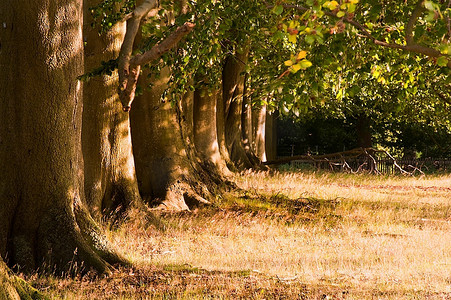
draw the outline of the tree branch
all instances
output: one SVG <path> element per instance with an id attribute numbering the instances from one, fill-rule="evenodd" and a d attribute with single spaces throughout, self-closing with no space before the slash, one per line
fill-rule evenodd
<path id="1" fill-rule="evenodd" d="M 136 87 L 139 76 L 141 66 L 159 58 L 164 54 L 176 46 L 180 41 L 183 38 L 192 31 L 195 25 L 191 23 L 187 22 L 180 27 L 160 43 L 157 44 L 147 51 L 142 54 L 138 54 L 131 58 L 128 62 L 127 77 L 120 81 L 119 97 L 125 111 L 129 111 L 135 96 Z"/>
<path id="2" fill-rule="evenodd" d="M 141 65 L 146 64 L 160 57 L 171 49 L 179 43 L 181 39 L 191 32 L 195 25 L 191 23 L 187 22 L 180 27 L 169 36 L 160 43 L 156 45 L 149 50 L 142 54 L 139 54 L 132 58 L 130 62 L 131 65 Z"/>
<path id="3" fill-rule="evenodd" d="M 439 90 L 434 89 L 434 91 L 439 98 L 443 100 L 441 101 L 444 101 L 446 104 L 451 105 L 451 100 L 445 96 L 445 95 L 438 91 Z"/>
<path id="4" fill-rule="evenodd" d="M 424 2 L 421 0 L 417 3 L 417 6 L 412 14 L 406 29 L 406 40 L 407 44 L 403 45 L 394 43 L 388 43 L 384 41 L 379 40 L 370 33 L 368 28 L 362 24 L 348 17 L 344 17 L 340 18 L 334 12 L 324 11 L 324 14 L 328 16 L 333 18 L 340 19 L 344 22 L 349 24 L 353 26 L 361 31 L 361 36 L 370 39 L 376 45 L 394 49 L 398 49 L 419 54 L 422 54 L 429 57 L 436 58 L 443 56 L 447 56 L 440 53 L 440 51 L 424 46 L 417 44 L 413 41 L 413 33 L 414 25 L 417 20 L 421 14 L 423 10 L 422 3 Z M 283 8 L 295 9 L 304 12 L 309 10 L 308 8 L 297 5 L 285 4 Z M 449 58 L 447 66 L 451 69 L 451 61 Z M 268 8 L 273 8 L 275 5 L 267 5 Z"/>
<path id="5" fill-rule="evenodd" d="M 129 74 L 129 68 L 131 56 L 136 35 L 140 27 L 141 20 L 151 9 L 155 8 L 157 4 L 157 0 L 145 0 L 141 5 L 136 8 L 132 13 L 126 16 L 127 22 L 126 29 L 126 33 L 121 48 L 119 55 L 118 62 L 119 84 L 119 93 L 125 90 L 127 86 L 127 81 Z"/>
<path id="6" fill-rule="evenodd" d="M 407 45 L 411 45 L 414 44 L 414 40 L 413 33 L 415 26 L 416 23 L 418 19 L 424 11 L 425 9 L 423 5 L 424 4 L 424 0 L 419 0 L 416 5 L 414 11 L 413 11 L 411 16 L 406 27 L 406 33 L 405 37 Z"/>

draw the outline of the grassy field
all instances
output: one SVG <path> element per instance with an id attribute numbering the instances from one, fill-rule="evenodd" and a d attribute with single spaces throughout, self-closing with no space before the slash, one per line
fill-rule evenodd
<path id="1" fill-rule="evenodd" d="M 219 196 L 215 205 L 190 212 L 162 215 L 166 229 L 158 229 L 148 224 L 138 215 L 131 217 L 129 221 L 109 231 L 110 239 L 134 264 L 134 268 L 117 270 L 111 277 L 97 279 L 88 277 L 69 279 L 35 276 L 26 279 L 54 299 L 171 299 L 175 298 L 198 299 L 213 298 L 300 299 L 451 299 L 451 176 L 411 177 L 388 177 L 364 175 L 299 173 L 249 173 L 242 174 L 235 179 L 242 191 Z"/>

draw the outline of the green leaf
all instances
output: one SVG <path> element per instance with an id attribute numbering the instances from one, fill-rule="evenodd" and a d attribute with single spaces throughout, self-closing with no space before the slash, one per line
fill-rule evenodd
<path id="1" fill-rule="evenodd" d="M 283 6 L 281 5 L 277 5 L 273 8 L 273 12 L 277 15 L 279 15 L 283 13 Z"/>
<path id="2" fill-rule="evenodd" d="M 445 44 L 443 44 L 439 46 L 440 52 L 443 54 L 451 54 L 451 45 Z"/>
<path id="3" fill-rule="evenodd" d="M 433 1 L 425 1 L 424 4 L 425 8 L 430 11 L 435 11 L 435 3 L 434 5 Z"/>
<path id="4" fill-rule="evenodd" d="M 291 68 L 291 72 L 294 73 L 298 72 L 301 68 L 302 69 L 301 63 L 297 63 L 299 64 L 292 65 Z"/>
<path id="5" fill-rule="evenodd" d="M 443 67 L 447 66 L 448 62 L 448 59 L 444 56 L 440 56 L 437 60 L 437 65 Z"/>
<path id="6" fill-rule="evenodd" d="M 279 31 L 278 31 L 274 34 L 273 38 L 275 41 L 282 40 L 284 37 L 285 36 L 283 32 Z"/>
<path id="7" fill-rule="evenodd" d="M 327 8 L 332 11 L 336 9 L 338 7 L 339 3 L 336 1 L 326 1 L 323 5 L 323 7 Z"/>
<path id="8" fill-rule="evenodd" d="M 308 36 L 305 36 L 305 41 L 309 44 L 311 45 L 312 44 L 316 41 L 315 40 L 314 36 L 310 35 L 306 35 Z"/>
<path id="9" fill-rule="evenodd" d="M 344 93 L 343 89 L 339 89 L 339 90 L 336 96 L 336 99 L 341 100 L 343 97 L 343 91 Z"/>
<path id="10" fill-rule="evenodd" d="M 291 35 L 289 35 L 289 38 L 288 38 L 291 43 L 296 43 L 297 39 L 297 35 L 295 34 Z"/>
<path id="11" fill-rule="evenodd" d="M 304 70 L 312 66 L 312 64 L 309 60 L 305 59 L 302 60 L 298 63 L 303 70 Z"/>
<path id="12" fill-rule="evenodd" d="M 429 22 L 433 22 L 435 18 L 435 13 L 434 11 L 430 11 L 425 18 L 426 21 Z"/>
<path id="13" fill-rule="evenodd" d="M 345 16 L 345 12 L 344 11 L 340 11 L 337 13 L 337 17 L 341 18 L 341 17 Z"/>

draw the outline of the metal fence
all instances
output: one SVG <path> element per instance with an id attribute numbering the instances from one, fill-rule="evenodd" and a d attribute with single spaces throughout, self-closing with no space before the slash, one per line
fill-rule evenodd
<path id="1" fill-rule="evenodd" d="M 398 174 L 407 172 L 412 173 L 416 172 L 420 173 L 451 172 L 451 158 L 436 158 L 414 159 L 396 159 L 372 156 L 373 157 L 364 157 L 328 160 L 312 160 L 310 159 L 294 160 L 290 162 L 290 167 L 298 169 L 306 169 L 327 170 L 337 172 L 366 172 L 372 172 L 386 174 Z"/>

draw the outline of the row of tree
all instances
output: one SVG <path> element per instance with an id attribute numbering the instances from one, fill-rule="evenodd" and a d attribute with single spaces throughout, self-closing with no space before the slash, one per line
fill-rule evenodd
<path id="1" fill-rule="evenodd" d="M 360 4 L 356 1 L 305 1 L 302 6 L 296 1 L 278 1 L 275 5 L 257 1 L 135 1 L 107 0 L 17 1 L 5 0 L 0 3 L 0 99 L 2 107 L 0 125 L 0 298 L 15 299 L 20 292 L 28 293 L 10 274 L 3 261 L 24 271 L 37 270 L 67 271 L 75 266 L 107 273 L 113 264 L 127 264 L 126 260 L 112 248 L 97 221 L 104 213 L 125 214 L 132 206 L 150 214 L 145 203 L 164 209 L 185 209 L 209 201 L 217 191 L 232 186 L 227 177 L 231 171 L 258 166 L 266 155 L 274 156 L 274 108 L 286 113 L 300 114 L 310 106 L 332 104 L 354 97 L 375 97 L 379 94 L 370 84 L 375 80 L 394 93 L 399 92 L 399 100 L 425 95 L 421 99 L 435 101 L 433 90 L 439 88 L 441 103 L 448 101 L 449 89 L 448 69 L 449 9 L 446 4 L 427 1 L 390 7 L 406 27 L 394 22 L 395 29 L 386 31 L 388 19 L 372 19 L 375 15 L 387 16 L 388 4 L 376 1 Z M 415 88 L 417 81 L 413 80 L 397 90 L 406 74 L 424 77 L 423 85 Z M 394 71 L 388 69 L 395 61 L 401 65 Z M 397 51 L 378 52 L 381 47 Z M 343 44 L 345 38 L 352 42 Z"/>
<path id="2" fill-rule="evenodd" d="M 31 3 L 3 1 L 0 6 L 0 17 L 2 21 L 0 64 L 4 71 L 1 77 L 0 92 L 3 109 L 0 125 L 0 255 L 10 265 L 27 272 L 38 269 L 63 272 L 73 268 L 108 272 L 111 265 L 128 262 L 110 246 L 96 220 L 106 213 L 125 213 L 131 207 L 147 210 L 144 202 L 161 208 L 182 210 L 201 203 L 207 203 L 214 190 L 227 187 L 227 177 L 232 169 L 255 166 L 260 161 L 250 147 L 263 158 L 265 154 L 263 141 L 265 110 L 243 116 L 245 82 L 243 74 L 248 55 L 248 51 L 232 49 L 231 53 L 223 55 L 223 70 L 216 86 L 197 87 L 169 97 L 164 96 L 175 66 L 165 63 L 156 75 L 150 71 L 139 72 L 141 66 L 159 59 L 193 29 L 194 25 L 186 23 L 146 50 L 145 37 L 137 31 L 144 18 L 155 18 L 166 28 L 175 24 L 173 13 L 181 14 L 186 8 L 182 0 L 175 9 L 161 15 L 156 1 L 145 1 L 134 6 L 129 16 L 125 10 L 120 20 L 105 30 L 92 24 L 96 21 L 88 9 L 106 3 L 98 1 L 41 1 Z M 7 300 L 27 291 L 9 273 L 2 260 L 0 297 Z M 106 62 L 98 76 L 91 76 L 83 83 L 83 74 L 97 68 L 102 61 Z M 153 85 L 134 99 L 138 78 L 141 86 L 147 85 L 148 77 Z M 200 74 L 192 73 L 182 79 L 192 82 L 207 80 Z M 108 69 L 107 63 L 117 60 L 118 71 Z M 245 133 L 256 142 L 251 143 L 242 139 Z M 113 10 L 122 11 L 121 3 L 115 3 Z M 250 127 L 241 126 L 243 117 Z M 133 111 L 128 114 L 133 99 Z M 132 51 L 140 47 L 138 55 Z M 110 6 L 100 8 L 106 12 Z"/>

